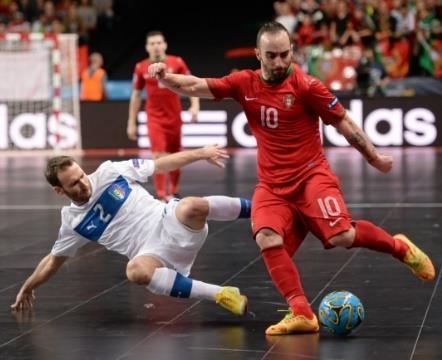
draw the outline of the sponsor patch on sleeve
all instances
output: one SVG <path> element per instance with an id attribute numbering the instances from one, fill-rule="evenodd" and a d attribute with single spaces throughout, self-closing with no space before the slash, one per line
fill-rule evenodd
<path id="1" fill-rule="evenodd" d="M 140 163 L 139 159 L 131 159 L 132 161 L 132 163 L 135 168 L 139 168 L 140 167 Z"/>
<path id="2" fill-rule="evenodd" d="M 333 109 L 338 103 L 338 98 L 336 97 L 334 97 L 330 102 L 328 105 L 328 109 Z"/>

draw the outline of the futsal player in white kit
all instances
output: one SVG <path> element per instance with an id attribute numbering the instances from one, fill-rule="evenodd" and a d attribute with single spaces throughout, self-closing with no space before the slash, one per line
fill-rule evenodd
<path id="1" fill-rule="evenodd" d="M 247 298 L 235 287 L 223 287 L 198 281 L 188 277 L 196 257 L 208 234 L 207 219 L 225 221 L 250 217 L 251 203 L 246 199 L 222 196 L 192 197 L 171 200 L 167 204 L 155 199 L 140 185 L 156 172 L 169 172 L 199 160 L 206 160 L 216 166 L 224 167 L 223 160 L 228 158 L 227 152 L 216 145 L 193 150 L 183 151 L 153 160 L 135 159 L 115 162 L 107 161 L 101 164 L 95 172 L 89 175 L 69 156 L 59 156 L 48 160 L 45 176 L 57 194 L 66 196 L 73 202 L 61 210 L 62 221 L 58 237 L 50 253 L 42 259 L 30 277 L 24 282 L 11 309 L 17 311 L 31 308 L 35 299 L 34 289 L 49 279 L 69 257 L 73 257 L 79 248 L 92 241 L 100 244 L 129 258 L 126 270 L 127 279 L 144 286 L 154 294 L 185 298 L 210 299 L 238 316 L 246 312 Z"/>

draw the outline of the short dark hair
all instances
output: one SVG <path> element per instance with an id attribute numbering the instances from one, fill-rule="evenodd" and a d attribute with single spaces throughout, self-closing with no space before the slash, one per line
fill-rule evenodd
<path id="1" fill-rule="evenodd" d="M 51 158 L 47 161 L 47 165 L 44 174 L 49 184 L 53 186 L 62 186 L 58 178 L 58 173 L 59 171 L 71 166 L 76 162 L 72 157 L 68 156 L 58 156 Z"/>
<path id="2" fill-rule="evenodd" d="M 270 33 L 274 34 L 280 32 L 284 32 L 288 35 L 290 42 L 292 42 L 292 38 L 289 33 L 287 29 L 280 23 L 275 21 L 271 21 L 263 24 L 260 28 L 257 34 L 256 42 L 256 46 L 259 47 L 259 43 L 261 38 L 264 33 Z"/>
<path id="3" fill-rule="evenodd" d="M 159 35 L 163 37 L 164 40 L 165 38 L 164 33 L 162 31 L 156 30 L 152 30 L 154 31 L 149 31 L 146 36 L 146 43 L 149 38 L 150 37 L 157 36 Z"/>

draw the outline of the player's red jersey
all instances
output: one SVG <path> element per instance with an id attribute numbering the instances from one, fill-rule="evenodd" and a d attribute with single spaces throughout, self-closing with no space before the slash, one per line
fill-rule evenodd
<path id="1" fill-rule="evenodd" d="M 262 79 L 260 70 L 253 71 L 249 70 L 239 71 L 219 79 L 206 79 L 211 91 L 216 99 L 231 97 L 241 104 L 247 117 L 250 128 L 258 143 L 258 176 L 260 181 L 269 184 L 273 189 L 276 184 L 281 185 L 296 186 L 308 176 L 327 165 L 320 138 L 319 115 L 326 124 L 334 124 L 344 116 L 344 108 L 320 81 L 306 74 L 293 63 L 290 74 L 282 83 L 274 84 L 268 84 Z"/>
<path id="2" fill-rule="evenodd" d="M 176 122 L 181 123 L 181 106 L 180 99 L 178 95 L 159 84 L 158 80 L 149 76 L 148 71 L 148 67 L 152 62 L 147 59 L 136 64 L 133 79 L 133 88 L 139 90 L 146 89 L 148 99 L 147 100 L 145 109 L 148 116 L 149 122 L 154 121 L 163 125 L 176 126 Z M 167 66 L 167 71 L 172 73 L 183 74 L 190 74 L 189 70 L 182 58 L 175 56 L 167 55 L 164 62 Z"/>

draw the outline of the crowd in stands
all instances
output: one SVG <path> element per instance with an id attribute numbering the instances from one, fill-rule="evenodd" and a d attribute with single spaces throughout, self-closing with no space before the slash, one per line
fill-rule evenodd
<path id="1" fill-rule="evenodd" d="M 400 79 L 410 76 L 421 76 L 442 77 L 442 0 L 419 0 L 415 1 L 399 0 L 277 0 L 274 4 L 275 20 L 282 23 L 293 36 L 298 62 L 311 72 L 323 75 L 339 71 L 345 79 L 345 66 L 333 69 L 339 61 L 332 62 L 322 62 L 324 69 L 313 60 L 333 57 L 356 61 L 354 68 L 359 84 L 367 90 L 374 83 L 379 86 L 387 79 Z M 347 71 L 348 78 L 353 75 L 351 71 Z"/>
<path id="2" fill-rule="evenodd" d="M 20 33 L 36 32 L 45 33 L 77 33 L 79 36 L 79 44 L 82 45 L 88 42 L 89 36 L 95 31 L 98 26 L 104 26 L 113 20 L 113 0 L 41 0 L 0 0 L 0 34 L 5 32 Z"/>
<path id="3" fill-rule="evenodd" d="M 442 78 L 442 0 L 291 0 L 276 0 L 274 4 L 275 20 L 281 22 L 293 36 L 295 47 L 295 60 L 309 72 L 318 77 L 333 90 L 355 90 L 369 96 L 379 93 L 390 80 L 401 79 L 412 76 Z M 103 29 L 110 29 L 116 20 L 113 8 L 113 0 L 0 0 L 0 40 L 6 32 L 77 33 L 79 36 L 79 56 L 80 60 L 79 73 L 87 68 L 88 50 L 87 45 L 97 32 L 103 33 Z M 254 56 L 252 48 L 248 56 Z"/>

